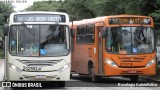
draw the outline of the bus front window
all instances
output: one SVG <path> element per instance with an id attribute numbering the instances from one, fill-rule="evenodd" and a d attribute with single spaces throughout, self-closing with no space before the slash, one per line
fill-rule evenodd
<path id="1" fill-rule="evenodd" d="M 142 27 L 112 27 L 108 29 L 108 34 L 106 38 L 106 51 L 109 53 L 126 54 L 137 54 L 152 53 L 154 49 L 154 44 L 153 31 L 151 27 L 146 27 L 140 26 Z"/>
<path id="2" fill-rule="evenodd" d="M 41 30 L 40 35 L 41 36 L 40 43 L 40 50 L 41 50 L 40 52 L 42 56 L 56 56 L 67 55 L 69 51 L 69 42 L 66 41 L 69 40 L 67 37 L 66 31 L 68 30 L 68 27 L 63 25 L 42 25 L 40 26 Z"/>
<path id="3" fill-rule="evenodd" d="M 11 26 L 10 35 L 10 53 L 11 55 L 24 56 L 60 56 L 67 55 L 69 52 L 69 38 L 66 38 L 69 36 L 65 33 L 68 33 L 68 27 L 64 25 L 24 25 L 20 25 L 18 26 Z"/>

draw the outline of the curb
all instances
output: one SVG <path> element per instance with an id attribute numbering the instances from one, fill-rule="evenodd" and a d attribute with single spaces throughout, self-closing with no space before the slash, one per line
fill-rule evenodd
<path id="1" fill-rule="evenodd" d="M 160 79 L 158 80 L 152 78 L 146 77 L 141 77 L 141 78 L 151 81 L 158 83 L 160 83 Z"/>
<path id="2" fill-rule="evenodd" d="M 4 60 L 2 59 L 0 59 L 0 81 L 3 81 L 4 79 Z M 0 88 L 0 90 L 1 90 L 1 89 Z"/>
<path id="3" fill-rule="evenodd" d="M 5 61 L 1 59 L 0 62 L 0 68 L 4 62 Z"/>

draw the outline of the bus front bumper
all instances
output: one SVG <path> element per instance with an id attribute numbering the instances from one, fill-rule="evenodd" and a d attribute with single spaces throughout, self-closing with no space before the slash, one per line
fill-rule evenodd
<path id="1" fill-rule="evenodd" d="M 9 71 L 10 75 L 9 73 L 8 76 L 6 79 L 10 81 L 20 81 L 18 80 L 23 81 L 66 81 L 70 80 L 70 68 L 69 68 L 62 72 L 55 71 L 51 72 L 27 72 L 23 71 L 20 73 L 10 68 L 9 67 Z"/>
<path id="2" fill-rule="evenodd" d="M 151 66 L 138 68 L 124 68 L 114 67 L 107 64 L 104 66 L 104 75 L 107 76 L 118 76 L 133 75 L 155 75 L 156 68 L 156 64 L 152 64 Z"/>

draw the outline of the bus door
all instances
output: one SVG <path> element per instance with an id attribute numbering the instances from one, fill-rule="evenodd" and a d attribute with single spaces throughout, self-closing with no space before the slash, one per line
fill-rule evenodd
<path id="1" fill-rule="evenodd" d="M 97 27 L 98 35 L 98 40 L 97 38 L 98 42 L 97 40 L 98 46 L 97 50 L 98 48 L 98 72 L 99 74 L 103 74 L 103 53 L 102 44 L 103 46 L 102 41 L 102 27 Z"/>
<path id="2" fill-rule="evenodd" d="M 70 36 L 72 37 L 71 40 L 71 53 L 72 51 L 71 58 L 71 67 L 72 65 L 71 71 L 75 71 L 74 62 L 75 64 L 74 55 L 74 47 L 75 49 L 74 44 L 75 44 L 74 39 L 75 39 L 74 36 Z M 72 29 L 71 34 L 72 35 L 76 35 L 72 32 L 74 32 L 72 27 L 71 31 Z"/>

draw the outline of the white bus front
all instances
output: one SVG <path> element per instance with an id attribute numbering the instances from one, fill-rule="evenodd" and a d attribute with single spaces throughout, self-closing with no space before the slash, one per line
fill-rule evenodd
<path id="1" fill-rule="evenodd" d="M 65 23 L 70 21 L 68 19 L 66 14 L 61 17 L 61 18 L 65 19 L 66 22 L 54 22 L 55 18 L 53 14 L 53 18 L 52 16 L 48 16 L 44 15 L 47 13 L 40 13 L 43 14 L 39 16 L 39 14 L 33 15 L 36 14 L 31 15 L 29 14 L 25 15 L 25 13 L 21 14 L 15 14 L 15 13 L 10 15 L 9 30 L 8 34 L 6 37 L 6 48 L 7 46 L 6 53 L 6 70 L 5 79 L 11 81 L 17 81 L 21 80 L 28 81 L 26 80 L 33 81 L 45 80 L 54 81 L 66 81 L 70 79 L 70 49 L 69 30 L 69 26 L 68 28 L 69 23 Z M 41 19 L 36 19 L 37 17 L 46 18 L 44 21 Z M 47 18 L 52 18 L 53 21 L 48 22 Z"/>

